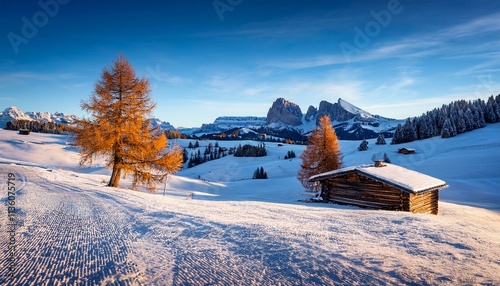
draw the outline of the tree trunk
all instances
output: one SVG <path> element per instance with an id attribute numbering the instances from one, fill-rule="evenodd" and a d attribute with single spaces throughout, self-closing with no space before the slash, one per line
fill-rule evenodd
<path id="1" fill-rule="evenodd" d="M 108 184 L 109 187 L 118 187 L 121 176 L 121 168 L 115 168 L 114 166 L 110 180 Z"/>
<path id="2" fill-rule="evenodd" d="M 114 150 L 113 170 L 112 173 L 110 180 L 108 184 L 109 187 L 118 187 L 121 176 L 121 172 L 122 170 L 121 165 L 122 159 L 118 154 L 118 153 L 120 149 L 117 143 L 115 143 L 113 148 Z"/>

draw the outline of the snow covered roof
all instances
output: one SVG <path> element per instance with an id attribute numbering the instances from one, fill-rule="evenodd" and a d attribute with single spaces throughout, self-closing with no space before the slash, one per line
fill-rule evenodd
<path id="1" fill-rule="evenodd" d="M 330 178 L 333 178 L 354 172 L 361 174 L 374 180 L 390 185 L 407 192 L 414 193 L 419 193 L 434 189 L 439 189 L 447 187 L 446 182 L 436 178 L 399 166 L 391 164 L 384 164 L 384 167 L 376 167 L 372 165 L 364 165 L 348 167 L 312 176 L 309 180 L 313 182 L 315 181 L 319 181 Z"/>
<path id="2" fill-rule="evenodd" d="M 405 150 L 412 151 L 416 151 L 416 149 L 403 147 L 404 148 L 400 148 L 397 150 Z"/>

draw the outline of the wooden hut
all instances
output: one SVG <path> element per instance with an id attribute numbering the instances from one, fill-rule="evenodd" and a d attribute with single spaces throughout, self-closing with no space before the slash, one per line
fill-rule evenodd
<path id="1" fill-rule="evenodd" d="M 406 155 L 411 154 L 415 154 L 416 152 L 416 150 L 411 148 L 399 148 L 398 151 L 398 153 L 404 154 Z"/>
<path id="2" fill-rule="evenodd" d="M 316 175 L 308 179 L 312 182 L 321 182 L 321 196 L 325 201 L 362 207 L 376 209 L 407 211 L 418 213 L 425 213 L 438 214 L 438 206 L 439 190 L 447 187 L 445 182 L 436 178 L 392 164 L 377 164 L 377 166 L 373 165 L 367 165 L 348 167 Z"/>

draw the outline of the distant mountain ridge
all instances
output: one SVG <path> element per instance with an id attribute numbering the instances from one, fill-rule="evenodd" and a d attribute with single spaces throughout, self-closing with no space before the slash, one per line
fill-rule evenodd
<path id="1" fill-rule="evenodd" d="M 24 113 L 17 107 L 12 106 L 7 108 L 2 112 L 0 112 L 0 128 L 5 128 L 7 122 L 15 120 L 33 120 L 38 121 L 44 123 L 53 122 L 59 124 L 72 124 L 79 118 L 75 115 L 69 115 L 64 113 L 58 112 L 54 113 L 44 112 L 28 112 Z"/>
<path id="2" fill-rule="evenodd" d="M 232 129 L 237 128 L 244 128 L 257 129 L 265 125 L 266 121 L 266 117 L 246 116 L 220 116 L 222 117 L 217 117 L 213 123 L 206 124 L 202 124 L 201 128 L 196 132 L 215 133 Z"/>
<path id="3" fill-rule="evenodd" d="M 156 128 L 158 128 L 162 130 L 168 131 L 169 130 L 173 130 L 177 129 L 172 125 L 171 126 L 170 122 L 163 121 L 157 118 L 152 118 L 151 121 L 151 125 Z"/>
<path id="4" fill-rule="evenodd" d="M 391 138 L 397 125 L 403 121 L 383 117 L 378 115 L 374 115 L 339 98 L 335 104 L 324 100 L 320 102 L 318 108 L 310 106 L 304 115 L 299 105 L 279 97 L 270 107 L 266 117 L 248 116 L 218 116 L 213 123 L 202 124 L 200 128 L 179 128 L 180 132 L 189 135 L 194 135 L 200 137 L 206 135 L 213 135 L 231 132 L 240 129 L 248 130 L 252 130 L 256 138 L 263 134 L 294 140 L 305 140 L 308 134 L 316 127 L 320 117 L 326 115 L 330 116 L 338 137 L 345 140 L 357 140 L 375 138 L 381 133 Z M 59 124 L 72 124 L 79 118 L 75 115 L 70 115 L 58 112 L 54 113 L 44 112 L 23 112 L 16 107 L 7 107 L 0 115 L 0 128 L 5 128 L 6 123 L 13 120 L 35 120 L 41 122 L 53 122 Z M 165 130 L 173 130 L 177 129 L 168 122 L 153 117 L 151 121 L 153 126 Z"/>
<path id="5" fill-rule="evenodd" d="M 325 115 L 329 116 L 339 138 L 347 140 L 358 140 L 371 138 L 375 138 L 380 133 L 384 133 L 385 136 L 392 136 L 397 124 L 403 121 L 388 118 L 372 114 L 340 98 L 335 104 L 324 100 L 319 103 L 319 107 L 309 106 L 305 115 L 301 113 L 300 107 L 281 98 L 274 102 L 268 113 L 267 124 L 267 128 L 282 130 L 295 130 L 305 136 L 316 127 L 319 121 L 319 118 Z"/>
<path id="6" fill-rule="evenodd" d="M 0 128 L 5 128 L 6 124 L 11 121 L 16 120 L 31 120 L 38 121 L 44 123 L 53 122 L 57 124 L 63 124 L 67 125 L 75 123 L 79 118 L 79 117 L 75 115 L 71 115 L 59 112 L 52 113 L 48 112 L 22 112 L 18 107 L 11 106 L 0 112 Z M 157 127 L 163 130 L 175 130 L 175 127 L 168 122 L 162 121 L 156 117 L 151 120 L 152 126 Z"/>
<path id="7" fill-rule="evenodd" d="M 335 103 L 331 103 L 327 101 L 321 101 L 318 108 L 310 105 L 305 114 L 301 110 L 300 106 L 283 98 L 278 98 L 270 107 L 266 117 L 240 116 L 227 116 L 217 117 L 214 123 L 204 124 L 199 128 L 180 129 L 184 134 L 200 136 L 225 133 L 229 131 L 233 132 L 237 129 L 248 128 L 262 134 L 271 134 L 274 136 L 297 140 L 305 140 L 305 137 L 316 127 L 320 117 L 327 114 L 330 118 L 339 138 L 350 140 L 358 140 L 372 138 L 376 138 L 379 133 L 383 133 L 386 137 L 391 137 L 397 125 L 403 121 L 388 118 L 372 114 L 344 100 L 340 99 Z"/>

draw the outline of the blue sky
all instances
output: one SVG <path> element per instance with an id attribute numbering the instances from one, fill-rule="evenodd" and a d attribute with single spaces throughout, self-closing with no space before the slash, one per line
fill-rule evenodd
<path id="1" fill-rule="evenodd" d="M 414 116 L 453 100 L 483 98 L 500 93 L 500 2 L 484 0 L 474 1 L 412 1 L 408 0 L 360 1 L 279 1 L 223 0 L 191 1 L 117 1 L 51 0 L 29 1 L 0 0 L 0 109 L 15 105 L 24 111 L 59 111 L 83 116 L 79 103 L 90 96 L 103 68 L 109 66 L 120 53 L 128 58 L 139 76 L 149 78 L 152 89 L 152 98 L 158 104 L 154 115 L 177 126 L 192 127 L 211 122 L 220 115 L 243 115 L 265 116 L 274 99 L 283 97 L 300 105 L 304 114 L 310 104 L 317 107 L 321 100 L 336 102 L 340 97 L 372 113 L 395 118 Z"/>

